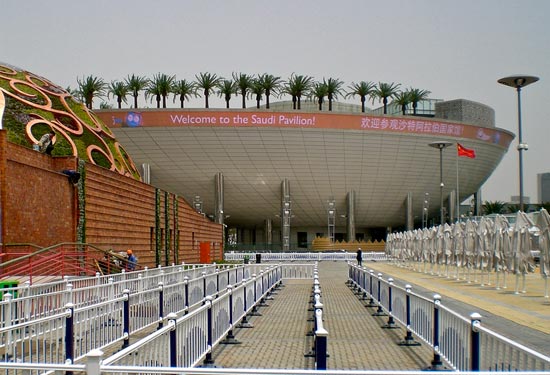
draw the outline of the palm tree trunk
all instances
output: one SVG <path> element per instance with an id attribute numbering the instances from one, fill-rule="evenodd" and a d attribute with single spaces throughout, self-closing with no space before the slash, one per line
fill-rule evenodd
<path id="1" fill-rule="evenodd" d="M 242 93 L 242 107 L 243 109 L 246 108 L 246 93 L 244 90 Z"/>
<path id="2" fill-rule="evenodd" d="M 361 96 L 361 103 L 362 113 L 366 112 L 365 111 L 365 104 L 366 98 L 365 96 Z"/>
<path id="3" fill-rule="evenodd" d="M 270 94 L 270 90 L 266 90 L 265 94 L 266 96 L 266 109 L 269 109 L 270 107 L 270 100 L 269 102 Z"/>
<path id="4" fill-rule="evenodd" d="M 382 113 L 387 114 L 387 97 L 384 97 L 383 100 L 384 112 Z"/>
<path id="5" fill-rule="evenodd" d="M 137 109 L 138 103 L 138 94 L 136 93 L 132 96 L 134 96 L 134 108 Z"/>
<path id="6" fill-rule="evenodd" d="M 118 109 L 121 109 L 122 98 L 119 96 L 118 98 L 117 96 Z"/>
<path id="7" fill-rule="evenodd" d="M 208 109 L 209 107 L 209 95 L 205 93 L 205 108 Z"/>
<path id="8" fill-rule="evenodd" d="M 181 107 L 183 110 L 184 106 L 184 98 L 182 97 L 180 99 Z"/>

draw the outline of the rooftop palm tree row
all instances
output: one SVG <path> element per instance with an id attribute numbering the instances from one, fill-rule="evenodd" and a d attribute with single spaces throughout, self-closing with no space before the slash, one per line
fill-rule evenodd
<path id="1" fill-rule="evenodd" d="M 365 101 L 369 100 L 382 102 L 385 115 L 390 101 L 400 106 L 404 115 L 408 105 L 412 105 L 413 112 L 416 116 L 417 104 L 421 101 L 427 99 L 430 91 L 413 88 L 401 91 L 400 84 L 380 82 L 376 83 L 363 81 L 349 85 L 347 89 L 343 88 L 344 82 L 336 78 L 330 78 L 316 81 L 311 76 L 292 74 L 287 81 L 270 74 L 251 75 L 243 73 L 233 73 L 231 78 L 224 78 L 212 73 L 198 73 L 193 82 L 185 79 L 177 80 L 175 75 L 168 75 L 159 73 L 150 78 L 130 74 L 123 80 L 106 83 L 101 78 L 90 76 L 81 79 L 77 78 L 78 90 L 70 92 L 84 101 L 87 107 L 91 109 L 94 98 L 111 97 L 116 98 L 118 108 L 122 108 L 122 102 L 127 103 L 127 96 L 133 96 L 133 108 L 138 108 L 138 97 L 142 92 L 147 100 L 155 100 L 158 108 L 166 108 L 166 98 L 173 93 L 173 101 L 179 100 L 181 108 L 184 108 L 184 103 L 192 97 L 202 96 L 205 101 L 205 108 L 209 108 L 209 99 L 214 93 L 224 99 L 226 108 L 230 108 L 230 101 L 233 96 L 241 95 L 242 101 L 242 108 L 246 108 L 246 99 L 251 98 L 256 101 L 256 107 L 260 109 L 260 102 L 265 98 L 266 108 L 270 109 L 270 97 L 292 96 L 293 109 L 301 110 L 302 97 L 316 101 L 321 111 L 326 98 L 328 102 L 328 110 L 332 111 L 333 103 L 339 96 L 348 97 L 360 97 L 362 112 L 366 111 Z"/>

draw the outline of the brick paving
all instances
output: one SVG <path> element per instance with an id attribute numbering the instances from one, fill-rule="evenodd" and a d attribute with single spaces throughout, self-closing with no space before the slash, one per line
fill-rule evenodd
<path id="1" fill-rule="evenodd" d="M 432 350 L 425 345 L 414 347 L 403 347 L 396 344 L 406 335 L 404 329 L 381 329 L 388 317 L 372 317 L 373 309 L 365 307 L 364 303 L 348 287 L 345 283 L 347 279 L 347 265 L 343 262 L 320 262 L 319 267 L 325 329 L 329 331 L 327 368 L 337 370 L 419 370 L 429 366 L 432 358 Z M 312 324 L 306 320 L 313 314 L 308 310 L 312 287 L 312 280 L 288 280 L 268 307 L 259 308 L 263 316 L 250 318 L 255 328 L 234 330 L 236 339 L 241 341 L 241 345 L 221 345 L 214 351 L 213 355 L 216 366 L 228 368 L 261 368 L 314 369 L 314 359 L 303 355 L 311 351 L 314 338 L 305 335 L 311 330 Z"/>

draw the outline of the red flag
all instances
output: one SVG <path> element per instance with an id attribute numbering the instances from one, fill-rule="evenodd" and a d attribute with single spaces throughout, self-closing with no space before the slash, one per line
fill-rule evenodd
<path id="1" fill-rule="evenodd" d="M 462 144 L 457 143 L 457 146 L 458 156 L 462 156 L 470 158 L 474 158 L 476 157 L 474 149 L 468 149 L 461 145 Z"/>

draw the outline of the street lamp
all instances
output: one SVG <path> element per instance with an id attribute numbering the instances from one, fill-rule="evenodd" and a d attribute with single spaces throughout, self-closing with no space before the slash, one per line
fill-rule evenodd
<path id="1" fill-rule="evenodd" d="M 519 187 L 520 211 L 524 211 L 523 174 L 523 158 L 522 151 L 528 149 L 528 145 L 523 143 L 522 138 L 521 104 L 521 88 L 536 82 L 540 79 L 534 76 L 520 75 L 512 76 L 499 79 L 497 83 L 516 88 L 517 92 L 518 112 L 518 144 L 517 149 L 519 153 Z"/>
<path id="2" fill-rule="evenodd" d="M 444 215 L 443 194 L 443 189 L 444 185 L 443 178 L 443 149 L 448 147 L 454 143 L 447 141 L 437 141 L 429 143 L 429 146 L 439 149 L 440 153 L 440 224 L 443 225 L 444 221 Z"/>

